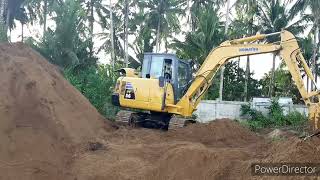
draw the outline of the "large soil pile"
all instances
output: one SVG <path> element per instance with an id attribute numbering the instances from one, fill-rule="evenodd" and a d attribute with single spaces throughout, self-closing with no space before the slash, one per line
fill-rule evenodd
<path id="1" fill-rule="evenodd" d="M 0 179 L 7 180 L 14 179 L 33 180 L 37 179 L 41 180 L 46 179 L 67 179 L 72 177 L 68 169 L 72 159 L 73 151 L 75 145 L 85 143 L 97 137 L 98 132 L 110 127 L 103 123 L 103 119 L 90 103 L 71 85 L 62 77 L 55 67 L 31 49 L 21 44 L 1 44 L 0 47 L 0 142 Z"/>
<path id="2" fill-rule="evenodd" d="M 180 129 L 167 132 L 147 129 L 133 129 L 121 126 L 116 131 L 111 124 L 106 122 L 83 96 L 62 77 L 56 68 L 28 47 L 20 44 L 10 45 L 3 43 L 0 47 L 0 168 L 0 180 L 116 180 L 148 179 L 163 180 L 175 180 L 186 179 L 190 180 L 209 179 L 262 179 L 250 175 L 250 167 L 252 163 L 261 162 L 320 162 L 320 141 L 317 137 L 307 141 L 303 141 L 293 136 L 276 140 L 269 139 L 265 136 L 256 134 L 243 127 L 239 123 L 229 120 L 217 120 L 207 124 L 196 124 Z M 265 179 L 309 179 L 305 177 L 261 177 Z"/>

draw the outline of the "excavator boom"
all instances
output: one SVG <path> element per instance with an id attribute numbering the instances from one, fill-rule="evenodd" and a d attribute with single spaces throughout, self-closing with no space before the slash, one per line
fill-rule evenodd
<path id="1" fill-rule="evenodd" d="M 212 50 L 198 71 L 194 80 L 186 93 L 177 104 L 176 113 L 186 116 L 190 116 L 196 108 L 205 93 L 211 84 L 214 76 L 223 65 L 229 60 L 236 57 L 268 53 L 279 53 L 282 60 L 286 64 L 299 91 L 303 99 L 309 110 L 309 118 L 314 126 L 315 130 L 319 128 L 319 110 L 320 112 L 319 102 L 312 102 L 319 97 L 319 92 L 317 89 L 311 92 L 307 91 L 304 85 L 303 79 L 301 75 L 301 70 L 304 71 L 308 78 L 313 82 L 316 88 L 315 79 L 302 54 L 295 37 L 288 31 L 283 30 L 283 32 L 263 35 L 263 34 L 245 38 L 228 41 L 225 42 L 216 48 Z M 269 36 L 278 35 L 279 33 L 281 37 L 281 41 L 279 43 L 267 44 L 257 44 L 256 41 L 263 40 Z"/>

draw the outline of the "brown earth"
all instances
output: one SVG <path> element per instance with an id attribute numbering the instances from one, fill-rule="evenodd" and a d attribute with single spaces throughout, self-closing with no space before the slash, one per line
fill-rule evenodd
<path id="1" fill-rule="evenodd" d="M 207 124 L 196 124 L 181 129 L 165 132 L 147 129 L 131 129 L 126 127 L 114 128 L 115 125 L 104 119 L 81 94 L 64 79 L 56 68 L 39 55 L 29 48 L 21 44 L 8 45 L 4 44 L 0 46 L 0 168 L 0 180 L 115 180 L 148 179 L 163 180 L 175 180 L 186 179 L 190 180 L 209 179 L 317 179 L 313 177 L 258 177 L 250 175 L 250 167 L 252 163 L 261 162 L 320 162 L 320 140 L 316 137 L 307 141 L 303 141 L 293 136 L 274 141 L 267 137 L 253 133 L 236 122 L 228 120 L 217 120 Z"/>
<path id="2" fill-rule="evenodd" d="M 87 142 L 96 138 L 104 132 L 104 129 L 111 130 L 111 126 L 105 123 L 104 119 L 89 102 L 89 101 L 63 78 L 56 67 L 49 63 L 37 53 L 31 49 L 21 44 L 1 44 L 0 47 L 0 142 L 0 179 L 7 180 L 11 179 L 36 180 L 50 179 L 54 180 L 61 179 L 72 179 L 69 170 L 75 145 Z"/>

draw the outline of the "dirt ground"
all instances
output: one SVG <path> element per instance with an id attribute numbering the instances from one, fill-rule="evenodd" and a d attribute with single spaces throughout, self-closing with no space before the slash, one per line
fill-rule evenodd
<path id="1" fill-rule="evenodd" d="M 167 180 L 232 179 L 316 179 L 316 177 L 266 177 L 252 176 L 250 167 L 252 163 L 263 162 L 320 162 L 320 139 L 316 137 L 304 142 L 293 135 L 287 135 L 280 139 L 274 139 L 264 135 L 254 133 L 234 121 L 224 119 L 214 121 L 208 124 L 196 124 L 180 129 L 166 132 L 147 129 L 133 129 L 122 126 L 118 126 L 103 118 L 81 94 L 65 80 L 57 68 L 49 63 L 32 49 L 21 44 L 1 44 L 0 49 L 0 173 L 0 180 L 127 180 L 137 180 L 144 179 Z"/>
<path id="2" fill-rule="evenodd" d="M 226 119 L 214 121 L 208 124 L 199 124 L 168 132 L 164 132 L 146 129 L 130 129 L 123 127 L 114 132 L 108 134 L 104 139 L 106 143 L 104 150 L 92 151 L 83 152 L 75 162 L 73 171 L 78 173 L 79 180 L 132 179 L 148 179 L 164 180 L 168 179 L 173 180 L 188 179 L 192 180 L 205 179 L 315 179 L 315 177 L 260 177 L 251 175 L 251 164 L 261 162 L 304 162 L 308 163 L 312 162 L 316 163 L 320 162 L 320 158 L 319 139 L 315 138 L 307 141 L 303 141 L 295 136 L 285 137 L 281 140 L 274 140 L 254 133 L 243 127 L 239 123 Z"/>

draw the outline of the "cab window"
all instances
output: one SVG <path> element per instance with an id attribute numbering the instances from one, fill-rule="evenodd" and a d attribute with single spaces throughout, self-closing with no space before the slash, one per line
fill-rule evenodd
<path id="1" fill-rule="evenodd" d="M 157 56 L 153 57 L 152 58 L 150 69 L 150 77 L 153 78 L 160 78 L 158 77 L 162 76 L 163 66 L 164 60 L 163 62 L 163 57 L 155 57 Z"/>
<path id="2" fill-rule="evenodd" d="M 180 88 L 187 85 L 188 81 L 188 77 L 187 70 L 188 67 L 187 64 L 180 62 L 179 61 L 178 72 L 178 87 Z"/>

